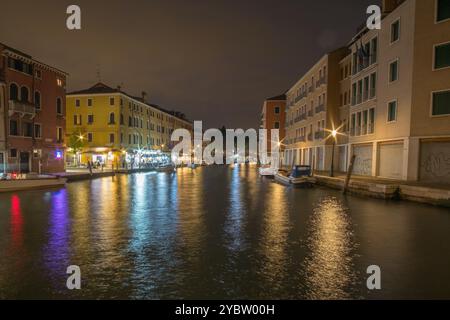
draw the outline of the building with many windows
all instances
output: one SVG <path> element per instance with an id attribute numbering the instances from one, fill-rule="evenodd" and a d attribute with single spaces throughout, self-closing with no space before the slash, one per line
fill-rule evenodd
<path id="1" fill-rule="evenodd" d="M 359 174 L 403 180 L 450 183 L 450 0 L 417 0 L 395 1 L 384 1 L 381 30 L 362 30 L 353 39 L 350 45 L 353 55 L 352 90 L 352 104 L 350 108 L 350 117 L 349 156 L 356 155 L 355 172 Z M 362 51 L 361 42 L 364 46 Z"/>
<path id="2" fill-rule="evenodd" d="M 138 166 L 147 156 L 162 152 L 168 152 L 173 145 L 170 138 L 174 129 L 184 128 L 192 132 L 192 124 L 182 113 L 166 110 L 157 105 L 148 103 L 145 91 L 139 98 L 125 93 L 120 87 L 112 88 L 100 82 L 90 88 L 69 93 L 67 97 L 67 132 L 70 151 L 68 159 L 71 164 L 85 164 L 89 161 L 98 162 L 107 166 L 114 164 L 121 166 L 125 164 Z"/>
<path id="3" fill-rule="evenodd" d="M 340 92 L 338 86 L 340 74 L 339 63 L 347 54 L 348 48 L 341 48 L 325 55 L 294 84 L 287 92 L 286 125 L 286 137 L 284 143 L 286 147 L 283 165 L 302 164 L 310 165 L 317 170 L 324 170 L 328 168 L 331 162 L 332 140 L 329 135 L 333 129 L 337 128 L 340 122 L 339 115 Z"/>
<path id="4" fill-rule="evenodd" d="M 64 157 L 65 147 L 64 143 L 65 121 L 65 95 L 66 73 L 58 69 L 38 61 L 27 54 L 0 43 L 0 172 L 6 172 L 29 173 L 27 172 L 44 173 L 60 172 L 64 171 Z"/>
<path id="5" fill-rule="evenodd" d="M 402 180 L 445 183 L 450 184 L 450 0 L 384 0 L 382 10 L 381 30 L 361 28 L 348 44 L 348 53 L 339 60 L 339 81 L 328 86 L 339 90 L 338 118 L 324 117 L 325 122 L 318 118 L 308 122 L 316 95 L 311 100 L 307 97 L 312 92 L 304 89 L 307 79 L 312 77 L 310 73 L 317 73 L 317 64 L 288 92 L 287 123 L 288 162 L 311 164 L 318 170 L 327 169 L 330 165 L 326 153 L 326 144 L 315 138 L 321 135 L 317 130 L 329 130 L 333 123 L 339 123 L 334 159 L 335 170 L 346 171 L 351 158 L 355 155 L 354 174 Z"/>
<path id="6" fill-rule="evenodd" d="M 285 117 L 286 97 L 285 94 L 269 98 L 264 101 L 262 110 L 261 115 L 261 122 L 260 127 L 267 130 L 267 152 L 270 156 L 272 142 L 271 129 L 279 129 L 279 136 L 278 140 L 273 143 L 277 143 L 284 140 L 285 134 Z M 283 150 L 283 143 L 280 146 L 280 151 Z"/>

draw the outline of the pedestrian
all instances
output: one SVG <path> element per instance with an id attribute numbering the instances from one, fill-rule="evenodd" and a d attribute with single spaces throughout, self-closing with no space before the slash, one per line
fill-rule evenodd
<path id="1" fill-rule="evenodd" d="M 91 176 L 93 175 L 92 168 L 92 164 L 90 160 L 88 160 L 87 167 L 88 165 L 89 172 Z"/>

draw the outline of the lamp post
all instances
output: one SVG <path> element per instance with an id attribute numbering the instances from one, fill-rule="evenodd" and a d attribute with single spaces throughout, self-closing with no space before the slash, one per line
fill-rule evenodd
<path id="1" fill-rule="evenodd" d="M 330 172 L 330 177 L 334 177 L 334 158 L 335 146 L 336 142 L 337 130 L 333 130 L 331 134 L 333 138 L 332 151 L 331 165 Z"/>

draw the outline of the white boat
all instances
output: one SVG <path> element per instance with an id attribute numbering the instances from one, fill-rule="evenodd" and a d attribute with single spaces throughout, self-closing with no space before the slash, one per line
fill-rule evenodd
<path id="1" fill-rule="evenodd" d="M 277 174 L 278 170 L 278 168 L 268 167 L 260 167 L 259 170 L 259 174 L 262 176 L 269 177 L 273 177 Z"/>
<path id="2" fill-rule="evenodd" d="M 55 188 L 61 188 L 65 186 L 67 179 L 58 177 L 51 177 L 47 176 L 33 179 L 26 179 L 4 180 L 0 180 L 0 193 L 4 192 L 8 192 L 28 190 L 38 189 Z"/>
<path id="3" fill-rule="evenodd" d="M 280 170 L 274 177 L 276 181 L 286 185 L 290 185 L 302 187 L 311 187 L 315 182 L 315 178 L 313 177 L 305 176 L 293 177 L 289 172 L 282 170 Z"/>
<path id="4" fill-rule="evenodd" d="M 156 171 L 161 172 L 170 172 L 168 173 L 172 172 L 176 171 L 176 170 L 175 166 L 171 165 L 163 165 L 165 166 L 160 166 L 156 168 Z"/>

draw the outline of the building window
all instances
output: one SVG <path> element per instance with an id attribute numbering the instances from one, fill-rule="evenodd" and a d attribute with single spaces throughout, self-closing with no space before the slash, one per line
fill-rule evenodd
<path id="1" fill-rule="evenodd" d="M 114 106 L 115 104 L 115 100 L 112 96 L 109 100 L 110 106 Z"/>
<path id="2" fill-rule="evenodd" d="M 41 70 L 35 70 L 35 78 L 40 79 L 42 79 L 42 75 Z"/>
<path id="3" fill-rule="evenodd" d="M 132 125 L 132 119 L 130 115 L 129 117 L 128 126 L 131 127 Z"/>
<path id="4" fill-rule="evenodd" d="M 90 144 L 93 140 L 93 133 L 87 133 L 87 139 Z"/>
<path id="5" fill-rule="evenodd" d="M 396 121 L 397 117 L 397 101 L 392 101 L 388 103 L 388 117 L 387 121 L 390 122 Z"/>
<path id="6" fill-rule="evenodd" d="M 12 136 L 18 136 L 18 121 L 16 120 L 10 120 L 9 125 L 10 123 L 10 127 L 9 134 Z"/>
<path id="7" fill-rule="evenodd" d="M 450 115 L 450 90 L 447 91 L 435 92 L 432 95 L 432 115 L 435 116 L 446 115 Z"/>
<path id="8" fill-rule="evenodd" d="M 10 158 L 17 158 L 17 149 L 10 149 Z"/>
<path id="9" fill-rule="evenodd" d="M 370 76 L 370 97 L 371 99 L 375 97 L 376 95 L 376 73 L 372 73 Z"/>
<path id="10" fill-rule="evenodd" d="M 35 108 L 39 110 L 41 109 L 41 96 L 39 92 L 37 91 L 36 90 L 34 96 Z"/>
<path id="11" fill-rule="evenodd" d="M 56 108 L 57 114 L 62 115 L 63 113 L 62 103 L 62 99 L 58 97 L 56 101 Z"/>
<path id="12" fill-rule="evenodd" d="M 107 123 L 111 125 L 115 124 L 115 113 L 110 113 L 109 118 L 109 123 Z"/>
<path id="13" fill-rule="evenodd" d="M 280 127 L 280 126 L 279 122 L 275 122 L 274 124 L 274 128 L 277 129 L 281 128 Z"/>
<path id="14" fill-rule="evenodd" d="M 124 118 L 123 114 L 120 114 L 120 125 L 124 125 Z"/>
<path id="15" fill-rule="evenodd" d="M 33 135 L 33 127 L 32 123 L 28 122 L 23 122 L 22 124 L 23 132 L 23 136 L 26 137 L 30 137 L 30 139 Z"/>
<path id="16" fill-rule="evenodd" d="M 280 112 L 280 107 L 276 106 L 278 107 L 275 107 L 275 114 L 279 114 Z"/>
<path id="17" fill-rule="evenodd" d="M 82 115 L 74 115 L 74 125 L 82 125 Z"/>
<path id="18" fill-rule="evenodd" d="M 57 127 L 57 136 L 56 138 L 58 143 L 64 142 L 63 141 L 63 129 L 61 127 Z"/>
<path id="19" fill-rule="evenodd" d="M 80 107 L 81 104 L 80 99 L 76 99 L 75 101 L 75 105 L 76 107 Z"/>
<path id="20" fill-rule="evenodd" d="M 394 82 L 398 80 L 398 74 L 399 70 L 398 65 L 398 60 L 395 61 L 390 63 L 389 70 L 389 82 Z"/>
<path id="21" fill-rule="evenodd" d="M 34 124 L 34 136 L 36 139 L 40 139 L 42 136 L 42 129 L 40 124 Z"/>
<path id="22" fill-rule="evenodd" d="M 370 110 L 369 108 L 369 121 L 368 134 L 370 134 L 374 133 L 374 129 L 375 115 L 375 108 L 371 108 Z"/>
<path id="23" fill-rule="evenodd" d="M 87 101 L 87 105 L 88 107 L 92 107 L 93 103 L 92 99 L 90 98 L 88 98 Z"/>
<path id="24" fill-rule="evenodd" d="M 376 36 L 375 38 L 371 40 L 371 51 L 370 56 L 371 60 L 371 64 L 373 64 L 377 62 L 377 54 L 378 40 Z"/>
<path id="25" fill-rule="evenodd" d="M 391 24 L 391 43 L 393 43 L 399 40 L 400 36 L 400 20 L 397 20 Z"/>
<path id="26" fill-rule="evenodd" d="M 57 86 L 59 87 L 63 87 L 64 83 L 63 80 L 58 78 L 57 81 Z"/>
<path id="27" fill-rule="evenodd" d="M 435 46 L 434 51 L 434 69 L 439 69 L 443 68 L 450 67 L 450 42 L 445 44 Z"/>
<path id="28" fill-rule="evenodd" d="M 114 143 L 115 141 L 115 134 L 114 133 L 110 133 L 109 136 L 109 141 L 110 143 Z"/>
<path id="29" fill-rule="evenodd" d="M 86 122 L 90 125 L 93 124 L 94 120 L 94 116 L 93 114 L 89 114 L 88 117 L 88 121 Z"/>
<path id="30" fill-rule="evenodd" d="M 17 101 L 18 99 L 18 86 L 16 84 L 12 83 L 10 86 L 9 95 L 9 99 L 12 100 Z"/>
<path id="31" fill-rule="evenodd" d="M 27 87 L 23 86 L 22 88 L 21 86 L 20 95 L 20 100 L 23 102 L 28 102 L 29 100 L 29 91 Z"/>
<path id="32" fill-rule="evenodd" d="M 450 0 L 436 0 L 437 2 L 437 15 L 436 19 L 438 23 L 439 22 L 449 19 L 450 19 Z"/>

